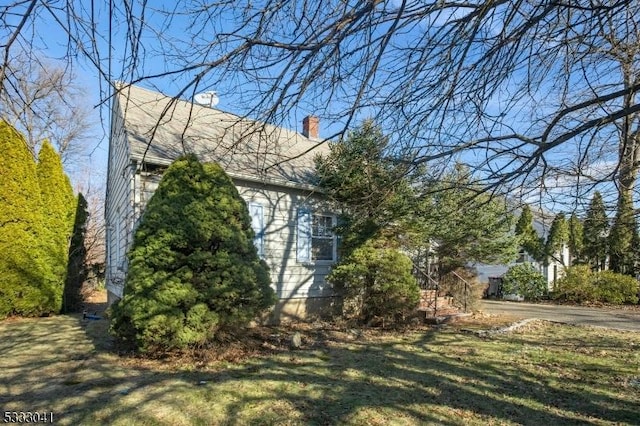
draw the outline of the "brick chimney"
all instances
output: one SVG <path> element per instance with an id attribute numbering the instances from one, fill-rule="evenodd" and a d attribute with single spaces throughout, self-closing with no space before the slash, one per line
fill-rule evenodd
<path id="1" fill-rule="evenodd" d="M 319 138 L 319 118 L 315 116 L 307 116 L 302 120 L 303 128 L 302 133 L 305 137 L 313 139 Z"/>

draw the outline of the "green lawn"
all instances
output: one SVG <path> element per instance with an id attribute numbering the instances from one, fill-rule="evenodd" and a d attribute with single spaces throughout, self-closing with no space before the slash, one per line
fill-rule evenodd
<path id="1" fill-rule="evenodd" d="M 305 348 L 293 351 L 286 347 L 291 329 L 267 330 L 263 352 L 240 361 L 192 362 L 185 358 L 150 362 L 115 355 L 106 348 L 106 321 L 83 322 L 79 317 L 63 316 L 29 320 L 11 320 L 0 323 L 0 405 L 4 410 L 53 412 L 56 424 L 160 424 L 164 425 L 215 424 L 398 424 L 537 424 L 640 424 L 640 334 L 533 322 L 517 332 L 482 338 L 468 331 L 474 324 L 456 325 L 403 333 L 353 332 L 346 330 L 308 327 L 303 329 Z"/>

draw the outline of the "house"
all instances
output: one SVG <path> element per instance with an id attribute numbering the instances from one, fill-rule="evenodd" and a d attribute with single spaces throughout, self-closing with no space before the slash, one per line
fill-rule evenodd
<path id="1" fill-rule="evenodd" d="M 509 268 L 517 264 L 530 263 L 540 272 L 547 282 L 547 290 L 553 291 L 557 280 L 561 278 L 564 274 L 564 268 L 570 265 L 570 255 L 568 246 L 565 244 L 560 250 L 548 259 L 546 263 L 537 261 L 522 248 L 516 260 L 508 265 L 496 265 L 478 264 L 474 266 L 478 276 L 478 280 L 482 283 L 489 284 L 488 295 L 494 295 L 498 288 L 499 281 Z M 553 217 L 551 213 L 534 210 L 533 226 L 539 236 L 541 236 L 546 242 Z"/>
<path id="2" fill-rule="evenodd" d="M 231 178 L 248 207 L 256 237 L 254 241 L 260 255 L 270 267 L 272 283 L 279 300 L 273 312 L 274 319 L 301 318 L 318 312 L 331 304 L 335 294 L 324 278 L 337 258 L 337 239 L 332 230 L 337 220 L 331 207 L 314 184 L 314 156 L 329 151 L 319 138 L 319 119 L 313 116 L 305 117 L 301 133 L 248 119 L 215 109 L 172 98 L 137 86 L 120 84 L 113 100 L 105 214 L 107 228 L 106 237 L 106 284 L 110 303 L 122 297 L 127 266 L 126 254 L 132 243 L 134 232 L 144 212 L 145 207 L 158 185 L 163 172 L 172 161 L 184 153 L 195 153 L 203 161 L 214 161 L 220 164 Z"/>

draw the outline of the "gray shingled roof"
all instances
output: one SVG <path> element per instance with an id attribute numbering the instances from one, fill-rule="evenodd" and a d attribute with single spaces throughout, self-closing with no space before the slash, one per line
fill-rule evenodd
<path id="1" fill-rule="evenodd" d="M 131 85 L 121 86 L 117 98 L 119 105 L 118 113 L 122 116 L 132 159 L 148 164 L 167 165 L 184 153 L 196 153 L 201 160 L 218 162 L 231 177 L 245 178 L 286 185 L 313 184 L 314 157 L 319 154 L 326 154 L 330 148 L 318 140 L 312 140 L 297 132 L 247 119 L 215 109 L 200 106 L 187 101 L 171 98 L 159 93 Z"/>

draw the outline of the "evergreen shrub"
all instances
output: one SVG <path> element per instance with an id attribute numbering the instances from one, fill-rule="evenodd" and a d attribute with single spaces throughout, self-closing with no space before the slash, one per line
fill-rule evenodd
<path id="1" fill-rule="evenodd" d="M 271 288 L 267 264 L 259 258 L 253 242 L 254 235 L 247 207 L 232 182 L 218 164 L 201 164 L 193 154 L 178 159 L 169 167 L 149 203 L 134 237 L 133 247 L 128 255 L 129 269 L 126 279 L 123 298 L 113 306 L 111 331 L 120 343 L 144 353 L 155 353 L 203 345 L 212 342 L 221 331 L 231 331 L 246 324 L 275 303 L 275 295 Z"/>
<path id="2" fill-rule="evenodd" d="M 618 304 L 629 303 L 638 303 L 638 297 L 639 285 L 638 280 L 628 275 L 614 272 L 610 270 L 601 271 L 594 274 L 594 286 L 598 289 L 596 293 L 599 301 L 606 303 Z"/>
<path id="3" fill-rule="evenodd" d="M 356 320 L 365 324 L 371 325 L 375 323 L 386 325 L 402 321 L 415 310 L 419 302 L 420 295 L 418 283 L 412 275 L 412 263 L 408 257 L 396 249 L 384 247 L 374 241 L 369 241 L 354 250 L 347 258 L 332 270 L 326 280 L 331 283 L 340 291 L 344 302 L 343 315 L 348 319 Z"/>
<path id="4" fill-rule="evenodd" d="M 36 172 L 36 164 L 24 138 L 19 132 L 4 120 L 0 121 L 0 204 L 0 319 L 11 315 L 30 316 L 38 316 L 56 312 L 60 309 L 61 290 L 56 284 L 56 279 L 49 261 L 49 247 L 44 226 L 44 216 L 41 195 Z"/>
<path id="5" fill-rule="evenodd" d="M 83 286 L 88 277 L 89 272 L 86 263 L 86 253 L 85 241 L 88 218 L 89 220 L 88 203 L 81 192 L 77 198 L 77 202 L 74 225 L 68 251 L 68 261 L 66 278 L 63 297 L 63 312 L 67 313 L 72 312 L 79 312 L 82 307 L 83 298 L 82 293 Z"/>
<path id="6" fill-rule="evenodd" d="M 553 299 L 579 303 L 596 300 L 596 290 L 593 284 L 592 278 L 593 274 L 591 267 L 587 265 L 576 265 L 565 269 L 563 277 L 558 280 L 554 286 Z"/>
<path id="7" fill-rule="evenodd" d="M 522 296 L 526 300 L 538 300 L 547 293 L 547 284 L 543 275 L 535 269 L 533 265 L 529 263 L 524 263 L 518 265 L 512 266 L 503 277 L 502 284 L 502 291 L 504 295 L 514 294 Z"/>
<path id="8" fill-rule="evenodd" d="M 64 172 L 60 156 L 46 139 L 39 152 L 36 169 L 39 185 L 43 214 L 43 233 L 40 242 L 45 245 L 46 262 L 51 269 L 55 280 L 53 285 L 54 295 L 54 311 L 59 312 L 63 305 L 63 293 L 67 274 L 69 255 L 69 244 L 73 230 L 77 202 L 69 178 Z"/>
<path id="9" fill-rule="evenodd" d="M 597 302 L 617 304 L 630 303 L 638 303 L 639 282 L 635 278 L 608 270 L 594 272 L 588 265 L 578 265 L 565 269 L 565 275 L 557 282 L 553 297 L 558 300 L 568 301 L 578 303 L 590 303 Z"/>

